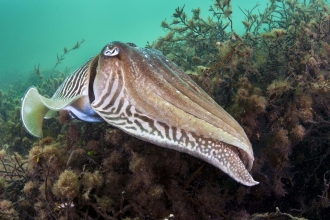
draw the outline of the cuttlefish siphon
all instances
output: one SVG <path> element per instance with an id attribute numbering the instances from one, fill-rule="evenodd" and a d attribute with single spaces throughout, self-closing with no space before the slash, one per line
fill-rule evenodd
<path id="1" fill-rule="evenodd" d="M 247 171 L 252 169 L 254 158 L 251 144 L 241 126 L 175 64 L 166 58 L 161 52 L 154 49 L 140 48 L 131 43 L 124 43 L 116 41 L 106 45 L 101 52 L 78 69 L 65 79 L 51 98 L 47 98 L 40 95 L 35 87 L 30 87 L 22 99 L 21 117 L 24 125 L 28 132 L 37 137 L 42 137 L 42 129 L 43 119 L 54 117 L 59 110 L 67 110 L 72 118 L 90 122 L 99 122 L 104 121 L 120 129 L 133 136 L 160 146 L 187 153 L 203 160 L 217 167 L 237 181 L 247 186 L 252 186 L 258 184 Z"/>

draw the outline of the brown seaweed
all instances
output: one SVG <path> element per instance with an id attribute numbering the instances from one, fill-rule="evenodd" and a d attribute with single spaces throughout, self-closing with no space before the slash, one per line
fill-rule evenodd
<path id="1" fill-rule="evenodd" d="M 12 90 L 7 92 L 0 91 L 0 219 L 7 219 L 239 219 L 288 218 L 328 219 L 330 215 L 329 189 L 330 177 L 329 171 L 330 155 L 330 88 L 329 84 L 330 40 L 330 14 L 328 4 L 321 0 L 300 1 L 294 0 L 271 0 L 264 11 L 258 11 L 258 5 L 250 10 L 240 9 L 245 15 L 245 33 L 238 35 L 232 27 L 230 0 L 214 0 L 210 12 L 210 19 L 203 19 L 200 8 L 193 10 L 190 18 L 181 6 L 174 11 L 172 24 L 161 22 L 167 34 L 148 46 L 157 48 L 182 68 L 219 103 L 242 124 L 253 145 L 256 159 L 251 173 L 260 184 L 250 188 L 238 184 L 214 167 L 188 155 L 161 148 L 139 140 L 105 124 L 89 124 L 69 120 L 65 112 L 61 112 L 58 120 L 49 120 L 46 125 L 45 139 L 38 140 L 29 136 L 22 127 L 19 116 L 19 99 L 23 91 Z M 38 90 L 51 93 L 65 77 L 65 73 L 58 73 L 56 79 L 52 79 L 37 65 Z"/>

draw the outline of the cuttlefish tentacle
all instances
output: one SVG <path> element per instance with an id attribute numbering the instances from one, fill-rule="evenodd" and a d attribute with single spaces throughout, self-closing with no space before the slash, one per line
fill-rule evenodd
<path id="1" fill-rule="evenodd" d="M 24 125 L 31 134 L 40 137 L 42 133 L 42 124 L 43 118 L 51 117 L 55 111 L 64 109 L 69 111 L 73 118 L 94 122 L 105 121 L 140 139 L 145 140 L 160 146 L 169 148 L 190 154 L 214 165 L 242 184 L 249 186 L 258 184 L 248 172 L 252 166 L 254 158 L 251 145 L 245 133 L 239 124 L 177 66 L 156 50 L 139 48 L 132 44 L 125 44 L 121 42 L 112 42 L 104 47 L 99 55 L 90 60 L 66 79 L 50 99 L 41 96 L 35 88 L 31 88 L 23 98 L 21 112 Z"/>
<path id="2" fill-rule="evenodd" d="M 249 186 L 257 184 L 248 172 L 244 164 L 248 164 L 248 168 L 252 167 L 253 159 L 252 147 L 243 130 L 235 120 L 219 106 L 189 78 L 181 78 L 182 72 L 178 73 L 178 67 L 175 72 L 172 64 L 155 50 L 137 48 L 118 42 L 107 45 L 100 55 L 93 88 L 95 99 L 92 103 L 93 108 L 104 120 L 134 136 L 161 146 L 187 153 L 202 159 L 218 167 L 239 182 Z M 110 48 L 118 48 L 119 53 L 115 56 L 108 56 L 105 52 Z"/>

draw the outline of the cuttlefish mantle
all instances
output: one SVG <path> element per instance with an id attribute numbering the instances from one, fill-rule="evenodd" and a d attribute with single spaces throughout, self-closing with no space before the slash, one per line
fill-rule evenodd
<path id="1" fill-rule="evenodd" d="M 21 115 L 24 126 L 34 136 L 41 137 L 43 119 L 53 117 L 55 112 L 64 109 L 68 110 L 72 118 L 93 122 L 99 122 L 104 121 L 138 138 L 160 146 L 187 153 L 203 160 L 217 167 L 237 181 L 245 185 L 250 186 L 258 184 L 247 171 L 252 168 L 254 157 L 251 145 L 242 127 L 175 64 L 157 50 L 137 47 L 133 44 L 127 44 L 116 41 L 108 44 L 102 49 L 100 53 L 70 75 L 60 86 L 51 99 L 46 98 L 40 95 L 35 87 L 31 87 L 22 99 Z"/>

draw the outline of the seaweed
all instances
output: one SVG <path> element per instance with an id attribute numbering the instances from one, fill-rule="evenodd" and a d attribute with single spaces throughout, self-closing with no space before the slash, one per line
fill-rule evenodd
<path id="1" fill-rule="evenodd" d="M 329 126 L 329 54 L 328 49 L 330 25 L 328 5 L 323 1 L 303 1 L 271 1 L 263 12 L 253 13 L 258 8 L 258 4 L 250 10 L 240 10 L 247 16 L 242 22 L 245 27 L 245 33 L 238 37 L 233 30 L 223 38 L 215 39 L 203 48 L 213 47 L 218 49 L 217 53 L 213 50 L 206 50 L 201 53 L 193 53 L 200 57 L 203 62 L 197 64 L 187 57 L 184 61 L 187 72 L 242 124 L 254 147 L 256 154 L 256 163 L 252 171 L 255 176 L 259 176 L 261 183 L 258 189 L 260 193 L 254 195 L 257 200 L 275 204 L 285 211 L 310 218 L 325 219 L 328 207 L 327 184 L 328 180 L 326 163 L 329 163 L 329 147 L 327 141 Z M 179 32 L 187 38 L 184 43 L 171 39 L 160 38 L 153 46 L 163 51 L 165 55 L 186 58 L 183 54 L 184 48 L 194 48 L 190 39 L 205 36 L 197 33 L 193 36 Z M 212 58 L 205 59 L 208 54 L 212 54 Z M 287 202 L 293 205 L 288 210 Z M 166 28 L 170 31 L 180 28 Z M 305 191 L 314 192 L 305 195 Z M 209 23 L 218 21 L 214 18 Z M 216 3 L 215 8 L 221 9 Z"/>
<path id="2" fill-rule="evenodd" d="M 69 120 L 67 112 L 62 111 L 57 119 L 45 122 L 45 139 L 38 140 L 29 136 L 23 128 L 19 119 L 19 98 L 22 94 L 12 88 L 11 92 L 0 92 L 0 198 L 0 217 L 4 219 L 200 219 L 299 219 L 328 219 L 330 206 L 329 198 L 330 128 L 330 88 L 329 84 L 330 40 L 330 12 L 325 0 L 270 0 L 265 10 L 259 11 L 259 4 L 250 9 L 240 9 L 245 16 L 243 21 L 245 32 L 238 35 L 233 28 L 234 21 L 231 17 L 232 9 L 230 0 L 214 0 L 206 20 L 199 9 L 193 9 L 189 18 L 184 6 L 175 9 L 172 23 L 162 22 L 161 25 L 168 33 L 148 46 L 160 50 L 183 69 L 242 125 L 252 143 L 255 154 L 255 162 L 251 174 L 261 184 L 251 187 L 245 187 L 233 181 L 216 168 L 188 155 L 155 146 L 132 137 L 106 124 L 89 124 Z M 56 79 L 47 78 L 45 72 L 37 65 L 33 73 L 38 79 L 33 78 L 43 94 L 53 92 L 64 79 L 66 73 L 58 73 Z M 64 56 L 70 50 L 64 49 Z"/>
<path id="3" fill-rule="evenodd" d="M 51 72 L 50 77 L 51 78 L 53 78 L 53 75 L 57 66 L 61 64 L 61 63 L 65 58 L 65 57 L 69 52 L 80 48 L 81 44 L 84 43 L 85 40 L 83 38 L 81 41 L 77 41 L 75 45 L 69 49 L 66 47 L 63 48 L 63 54 L 59 55 L 58 53 L 57 56 L 57 61 L 54 66 Z"/>

